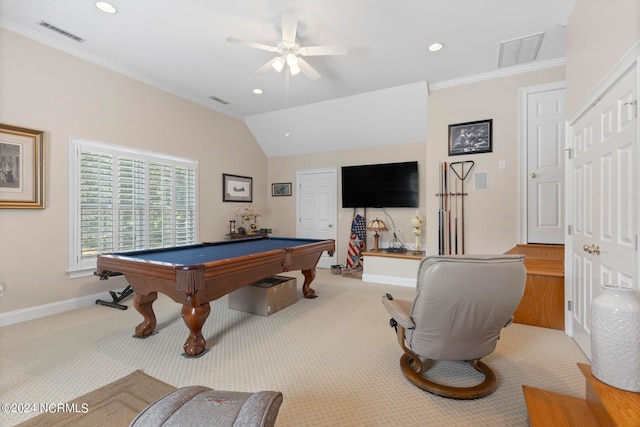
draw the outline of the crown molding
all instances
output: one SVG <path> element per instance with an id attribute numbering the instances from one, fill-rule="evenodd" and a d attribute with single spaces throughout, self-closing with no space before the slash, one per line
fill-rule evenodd
<path id="1" fill-rule="evenodd" d="M 566 64 L 566 58 L 560 58 L 560 59 L 538 62 L 510 67 L 486 73 L 471 76 L 463 78 L 439 82 L 429 83 L 429 90 L 433 91 L 446 88 L 474 83 L 487 80 L 515 75 L 554 67 L 563 66 Z"/>

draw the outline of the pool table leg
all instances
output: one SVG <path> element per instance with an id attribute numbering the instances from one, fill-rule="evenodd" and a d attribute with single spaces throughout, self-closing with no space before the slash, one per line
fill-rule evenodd
<path id="1" fill-rule="evenodd" d="M 206 342 L 201 332 L 202 327 L 210 313 L 210 306 L 208 302 L 200 306 L 194 307 L 183 305 L 182 310 L 182 316 L 185 323 L 190 330 L 190 334 L 183 347 L 187 356 L 196 357 L 206 350 Z"/>
<path id="2" fill-rule="evenodd" d="M 316 298 L 317 296 L 314 290 L 310 286 L 311 282 L 315 279 L 316 275 L 316 271 L 315 267 L 308 270 L 302 270 L 303 276 L 304 274 L 305 279 L 304 283 L 302 287 L 302 291 L 305 298 L 310 298 L 308 299 Z"/>
<path id="3" fill-rule="evenodd" d="M 157 292 L 152 292 L 147 295 L 142 295 L 135 292 L 133 304 L 136 309 L 143 317 L 144 321 L 135 328 L 135 336 L 143 338 L 152 334 L 156 326 L 156 319 L 152 304 L 157 298 Z"/>

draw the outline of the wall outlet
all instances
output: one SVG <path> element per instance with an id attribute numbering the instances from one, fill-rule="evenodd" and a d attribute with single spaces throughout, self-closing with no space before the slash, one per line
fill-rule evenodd
<path id="1" fill-rule="evenodd" d="M 4 293 L 4 284 L 0 283 L 0 297 L 3 297 Z"/>
<path id="2" fill-rule="evenodd" d="M 402 231 L 400 227 L 399 226 L 396 230 L 396 234 L 401 234 Z"/>

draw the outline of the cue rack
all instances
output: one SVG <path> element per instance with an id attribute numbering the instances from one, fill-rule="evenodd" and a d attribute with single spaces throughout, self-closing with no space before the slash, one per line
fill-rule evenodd
<path id="1" fill-rule="evenodd" d="M 448 164 L 445 162 L 439 162 L 439 192 L 435 195 L 439 198 L 438 221 L 438 255 L 465 254 L 465 238 L 464 204 L 465 196 L 469 195 L 464 191 L 465 181 L 474 165 L 474 161 L 461 161 Z M 452 172 L 456 179 L 453 186 L 453 191 L 451 191 L 450 184 L 450 178 L 452 178 L 450 171 Z M 460 182 L 460 190 L 457 188 Z"/>

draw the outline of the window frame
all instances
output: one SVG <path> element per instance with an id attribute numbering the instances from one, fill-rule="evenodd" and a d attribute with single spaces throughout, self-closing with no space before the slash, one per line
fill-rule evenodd
<path id="1" fill-rule="evenodd" d="M 80 192 L 81 160 L 81 153 L 89 151 L 111 155 L 114 162 L 121 156 L 138 160 L 143 160 L 145 164 L 145 186 L 150 177 L 148 165 L 155 162 L 164 164 L 169 163 L 173 174 L 177 168 L 185 167 L 194 169 L 194 191 L 193 198 L 194 202 L 193 223 L 193 243 L 197 243 L 199 234 L 198 226 L 199 196 L 199 161 L 161 153 L 143 150 L 96 141 L 80 137 L 70 136 L 68 146 L 69 174 L 68 178 L 69 196 L 68 214 L 69 220 L 69 236 L 68 273 L 72 278 L 92 275 L 95 270 L 97 257 L 82 259 L 82 253 L 81 230 L 82 224 L 80 216 L 81 208 Z M 112 231 L 118 229 L 117 200 L 118 194 L 116 184 L 118 180 L 117 168 L 115 166 L 112 180 L 114 189 L 112 193 L 114 210 Z M 173 215 L 172 226 L 172 242 L 175 242 L 176 234 L 176 219 Z M 172 192 L 172 213 L 175 213 L 175 192 Z M 148 214 L 151 205 L 145 204 L 147 226 L 149 221 Z M 144 230 L 148 234 L 149 228 Z"/>

